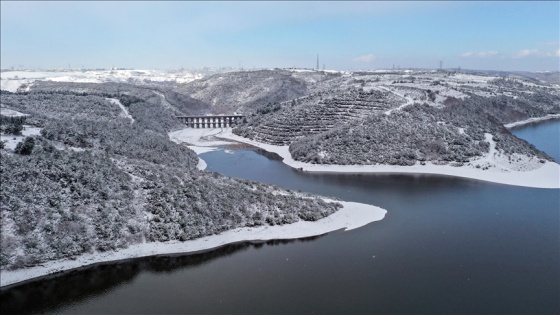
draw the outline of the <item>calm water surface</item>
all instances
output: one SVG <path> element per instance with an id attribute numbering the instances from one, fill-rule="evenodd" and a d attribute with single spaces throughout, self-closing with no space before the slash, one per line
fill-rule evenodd
<path id="1" fill-rule="evenodd" d="M 2 313 L 190 313 L 364 313 L 427 313 L 431 314 L 488 313 L 560 314 L 560 190 L 524 188 L 442 176 L 412 175 L 309 174 L 294 170 L 253 150 L 238 150 L 230 154 L 222 151 L 203 154 L 209 170 L 236 177 L 270 183 L 290 189 L 306 191 L 353 201 L 377 205 L 389 211 L 384 219 L 356 230 L 333 233 L 305 240 L 234 244 L 204 254 L 154 257 L 92 267 L 2 290 Z M 514 133 L 553 155 L 559 144 L 558 130 L 560 122 L 514 129 Z M 556 141 L 537 144 L 542 137 L 556 137 Z"/>
<path id="2" fill-rule="evenodd" d="M 528 124 L 516 127 L 510 130 L 516 136 L 525 140 L 541 150 L 544 151 L 558 162 L 560 162 L 560 120 L 548 120 L 540 122 Z"/>

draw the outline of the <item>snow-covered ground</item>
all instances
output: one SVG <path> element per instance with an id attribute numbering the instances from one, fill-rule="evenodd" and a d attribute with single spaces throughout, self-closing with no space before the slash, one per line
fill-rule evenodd
<path id="1" fill-rule="evenodd" d="M 234 229 L 218 234 L 184 242 L 179 241 L 146 243 L 134 245 L 122 250 L 106 252 L 96 252 L 79 256 L 74 259 L 65 259 L 47 262 L 35 267 L 9 271 L 1 271 L 0 286 L 4 286 L 43 276 L 98 263 L 110 262 L 134 258 L 166 254 L 189 253 L 212 249 L 231 243 L 246 241 L 262 241 L 278 239 L 294 239 L 320 235 L 330 232 L 343 229 L 350 230 L 355 229 L 370 223 L 384 218 L 386 210 L 374 206 L 357 203 L 339 201 L 344 207 L 327 217 L 314 222 L 300 221 L 292 224 L 246 228 L 248 227 Z"/>
<path id="2" fill-rule="evenodd" d="M 403 108 L 411 105 L 414 104 L 414 100 L 410 97 L 396 92 L 384 86 L 379 87 L 398 96 L 405 99 L 406 101 L 405 103 L 396 108 L 390 110 L 384 111 L 385 115 L 389 115 L 394 111 L 400 110 Z"/>
<path id="3" fill-rule="evenodd" d="M 198 128 L 188 128 L 168 133 L 170 139 L 174 142 L 180 144 L 185 144 L 197 154 L 203 153 L 216 150 L 215 146 L 231 144 L 231 141 L 224 141 L 214 137 L 224 131 L 222 128 L 210 129 Z M 197 166 L 198 169 L 202 170 L 206 169 L 207 165 L 205 161 L 199 158 Z"/>
<path id="4" fill-rule="evenodd" d="M 508 128 L 512 128 L 518 126 L 535 122 L 537 122 L 552 119 L 560 119 L 560 114 L 550 114 L 544 117 L 530 118 L 526 120 L 516 122 L 504 125 L 504 127 Z"/>
<path id="5" fill-rule="evenodd" d="M 18 143 L 23 141 L 25 137 L 29 136 L 40 135 L 40 132 L 42 128 L 34 127 L 26 125 L 23 125 L 24 129 L 22 130 L 22 134 L 23 135 L 19 136 L 0 134 L 0 141 L 4 141 L 5 143 L 5 148 L 10 150 L 14 150 L 16 147 Z"/>
<path id="6" fill-rule="evenodd" d="M 277 154 L 282 157 L 285 164 L 303 171 L 320 172 L 351 173 L 400 173 L 423 174 L 434 174 L 454 176 L 511 185 L 540 188 L 560 188 L 560 167 L 557 163 L 546 161 L 542 164 L 539 159 L 519 156 L 511 161 L 494 150 L 484 157 L 462 166 L 438 165 L 432 163 L 418 164 L 411 166 L 379 165 L 324 165 L 307 163 L 296 161 L 292 158 L 287 146 L 277 146 L 258 142 L 232 134 L 231 128 L 215 129 L 197 129 L 187 128 L 174 133 L 174 141 L 179 142 L 183 141 L 200 146 L 210 146 L 215 145 L 204 141 L 197 142 L 195 138 L 201 134 L 211 134 L 223 139 L 249 144 Z M 492 147 L 493 141 L 491 135 L 487 133 L 486 138 Z"/>
<path id="7" fill-rule="evenodd" d="M 30 115 L 26 114 L 13 110 L 2 107 L 0 107 L 0 115 L 2 115 L 8 117 L 21 117 L 28 116 Z"/>
<path id="8" fill-rule="evenodd" d="M 131 120 L 131 124 L 135 121 L 134 119 L 129 113 L 127 109 L 120 101 L 120 100 L 112 98 L 107 98 L 111 103 L 119 106 L 122 112 L 120 116 L 127 118 Z"/>
<path id="9" fill-rule="evenodd" d="M 122 83 L 151 84 L 162 84 L 167 83 L 176 84 L 187 83 L 203 77 L 203 74 L 196 72 L 191 72 L 186 70 L 178 71 L 140 70 L 86 70 L 82 71 L 78 70 L 58 71 L 39 71 L 28 70 L 24 71 L 2 71 L 0 74 L 0 89 L 15 92 L 23 85 L 28 85 L 37 80 L 43 80 L 61 82 L 92 83 L 117 82 Z"/>
<path id="10" fill-rule="evenodd" d="M 214 151 L 218 149 L 211 147 L 191 146 L 186 146 L 191 149 L 198 155 L 204 153 Z M 207 164 L 204 160 L 199 157 L 198 160 L 197 168 L 200 170 L 205 170 L 207 166 Z"/>
<path id="11" fill-rule="evenodd" d="M 186 128 L 180 130 L 171 132 L 168 134 L 170 139 L 174 142 L 179 143 L 185 143 L 189 145 L 205 147 L 208 146 L 217 146 L 222 145 L 231 144 L 231 141 L 229 141 L 217 138 L 220 135 L 225 132 L 230 132 L 232 128 L 215 128 L 211 129 L 207 128 Z"/>

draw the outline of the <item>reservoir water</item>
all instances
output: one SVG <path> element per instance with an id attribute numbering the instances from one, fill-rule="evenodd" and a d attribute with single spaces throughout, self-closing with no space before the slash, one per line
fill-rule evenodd
<path id="1" fill-rule="evenodd" d="M 241 149 L 229 153 L 219 151 L 202 154 L 209 170 L 231 176 L 269 183 L 295 190 L 300 190 L 379 206 L 389 211 L 384 219 L 351 231 L 339 231 L 306 240 L 259 242 L 235 244 L 202 254 L 153 257 L 91 267 L 1 290 L 2 313 L 59 313 L 63 314 L 108 313 L 235 313 L 239 314 L 272 313 L 344 313 L 357 314 L 388 313 L 397 314 L 418 313 L 441 314 L 560 314 L 560 191 L 556 189 L 538 189 L 503 185 L 444 176 L 405 175 L 316 174 L 297 171 L 255 150 Z M 560 120 L 513 129 L 513 133 L 525 139 L 558 160 Z"/>
<path id="2" fill-rule="evenodd" d="M 556 119 L 557 120 L 549 120 L 522 125 L 514 128 L 510 130 L 513 134 L 522 139 L 523 139 L 532 144 L 539 149 L 545 152 L 550 156 L 556 160 L 554 161 L 560 162 L 560 121 Z"/>

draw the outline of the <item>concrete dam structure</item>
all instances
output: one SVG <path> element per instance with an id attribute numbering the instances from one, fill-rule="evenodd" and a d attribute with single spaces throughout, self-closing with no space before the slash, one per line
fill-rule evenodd
<path id="1" fill-rule="evenodd" d="M 180 120 L 189 127 L 194 128 L 212 128 L 231 127 L 236 124 L 242 121 L 245 116 L 243 115 L 220 115 L 218 116 L 175 116 Z"/>

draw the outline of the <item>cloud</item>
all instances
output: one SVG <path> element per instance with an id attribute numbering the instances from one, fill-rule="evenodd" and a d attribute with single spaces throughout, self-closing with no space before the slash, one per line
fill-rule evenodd
<path id="1" fill-rule="evenodd" d="M 517 59 L 526 57 L 531 56 L 535 56 L 539 55 L 539 51 L 536 49 L 523 49 L 513 56 L 513 58 Z"/>
<path id="2" fill-rule="evenodd" d="M 514 59 L 518 59 L 528 57 L 537 57 L 541 58 L 554 57 L 560 57 L 560 49 L 552 50 L 549 49 L 551 48 L 540 49 L 534 48 L 536 49 L 525 49 L 521 50 L 513 56 Z M 553 45 L 548 45 L 553 43 L 555 42 L 551 42 L 549 43 L 545 43 L 545 46 L 551 46 Z"/>
<path id="3" fill-rule="evenodd" d="M 479 52 L 478 55 L 480 57 L 489 57 L 497 55 L 499 53 L 496 51 L 482 51 L 484 52 Z"/>
<path id="4" fill-rule="evenodd" d="M 466 52 L 460 55 L 463 57 L 470 58 L 485 58 L 492 57 L 498 55 L 498 52 L 496 51 L 481 51 L 479 52 Z"/>
<path id="5" fill-rule="evenodd" d="M 371 54 L 366 54 L 368 55 L 364 55 L 354 58 L 353 61 L 358 62 L 362 62 L 367 63 L 372 62 L 378 58 L 375 55 Z"/>
<path id="6" fill-rule="evenodd" d="M 547 52 L 541 56 L 548 57 L 560 57 L 560 49 L 559 49 L 555 51 L 551 51 Z"/>

